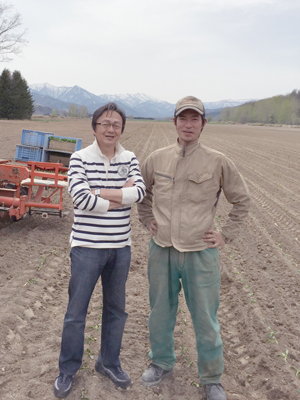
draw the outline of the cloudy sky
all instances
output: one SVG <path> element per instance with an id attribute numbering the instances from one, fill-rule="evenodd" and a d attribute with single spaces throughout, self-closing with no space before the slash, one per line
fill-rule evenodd
<path id="1" fill-rule="evenodd" d="M 19 70 L 29 84 L 47 82 L 55 86 L 79 86 L 95 94 L 142 93 L 173 103 L 183 96 L 194 95 L 206 102 L 227 99 L 258 99 L 291 92 L 295 88 L 300 89 L 300 0 L 294 0 L 50 0 L 8 0 L 22 16 L 22 23 L 28 30 L 26 37 L 28 42 L 21 57 L 15 56 L 11 63 L 2 63 L 2 69 Z"/>

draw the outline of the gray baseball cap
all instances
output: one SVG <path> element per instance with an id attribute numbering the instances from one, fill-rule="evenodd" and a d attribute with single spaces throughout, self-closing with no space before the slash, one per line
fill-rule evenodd
<path id="1" fill-rule="evenodd" d="M 203 104 L 201 100 L 193 96 L 186 96 L 178 101 L 176 104 L 175 113 L 174 113 L 176 117 L 183 111 L 189 109 L 195 110 L 196 111 L 201 115 L 205 115 L 205 109 Z"/>

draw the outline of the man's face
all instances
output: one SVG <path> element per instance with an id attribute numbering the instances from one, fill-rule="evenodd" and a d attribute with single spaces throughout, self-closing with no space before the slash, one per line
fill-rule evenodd
<path id="1" fill-rule="evenodd" d="M 100 148 L 109 147 L 114 148 L 121 135 L 122 129 L 122 117 L 118 112 L 114 111 L 107 111 L 102 114 L 97 120 L 96 124 L 96 128 L 94 134 L 97 140 L 98 144 Z"/>
<path id="2" fill-rule="evenodd" d="M 202 130 L 206 123 L 206 119 L 204 123 L 203 123 L 201 115 L 192 109 L 188 109 L 180 113 L 175 124 L 175 119 L 173 119 L 175 125 L 177 130 L 179 143 L 184 146 L 195 143 L 197 142 Z"/>

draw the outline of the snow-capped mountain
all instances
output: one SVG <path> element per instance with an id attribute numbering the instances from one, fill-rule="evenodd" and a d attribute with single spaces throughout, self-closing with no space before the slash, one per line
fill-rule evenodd
<path id="1" fill-rule="evenodd" d="M 110 95 L 108 94 L 96 95 L 78 86 L 68 87 L 56 87 L 47 83 L 41 84 L 33 84 L 29 85 L 35 104 L 55 108 L 61 110 L 67 111 L 70 104 L 74 103 L 79 106 L 82 105 L 86 107 L 89 113 L 93 113 L 97 108 L 111 101 L 115 102 L 125 111 L 126 115 L 131 115 L 135 117 L 146 117 L 159 118 L 172 117 L 175 109 L 175 104 L 160 100 L 142 93 L 130 94 L 120 94 Z M 224 100 L 217 102 L 208 102 L 203 104 L 207 110 L 218 110 L 227 107 L 233 107 L 244 103 L 251 100 Z"/>
<path id="2" fill-rule="evenodd" d="M 253 101 L 257 101 L 253 99 L 233 100 L 229 99 L 227 100 L 223 100 L 216 102 L 204 102 L 204 105 L 207 110 L 213 110 L 220 109 L 228 107 L 235 107 L 248 102 Z"/>
<path id="3" fill-rule="evenodd" d="M 63 86 L 64 87 L 56 87 L 47 83 L 43 83 L 41 84 L 34 84 L 30 85 L 30 89 L 34 90 L 34 91 L 38 92 L 42 95 L 44 95 L 52 97 L 56 99 L 60 99 L 60 96 L 70 90 L 71 88 Z"/>
<path id="4" fill-rule="evenodd" d="M 110 101 L 116 101 L 114 102 L 120 101 L 126 104 L 131 107 L 135 107 L 140 104 L 146 102 L 152 101 L 153 102 L 160 102 L 160 100 L 142 93 L 138 93 L 134 94 L 123 94 L 109 95 L 107 94 L 99 95 L 103 100 Z"/>
<path id="5" fill-rule="evenodd" d="M 110 101 L 116 102 L 125 111 L 126 115 L 131 115 L 135 117 L 143 117 L 162 118 L 170 116 L 173 114 L 175 105 L 167 102 L 160 101 L 147 95 L 139 93 L 137 94 L 129 94 L 107 95 L 109 94 L 97 95 L 93 94 L 78 86 L 70 87 L 56 87 L 46 83 L 44 84 L 33 84 L 29 85 L 33 98 L 38 105 L 49 106 L 61 110 L 62 106 L 61 102 L 66 103 L 62 110 L 67 111 L 70 104 L 74 103 L 78 105 L 83 105 L 87 107 L 89 113 L 93 113 L 96 109 Z M 53 104 L 53 99 L 55 99 L 59 102 L 56 108 Z M 51 102 L 49 97 L 52 97 Z"/>

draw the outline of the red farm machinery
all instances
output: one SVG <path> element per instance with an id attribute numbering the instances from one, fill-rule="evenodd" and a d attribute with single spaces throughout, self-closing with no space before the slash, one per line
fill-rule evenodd
<path id="1" fill-rule="evenodd" d="M 42 209 L 45 215 L 47 215 L 47 211 L 56 213 L 62 216 L 63 202 L 63 190 L 67 185 L 67 173 L 68 169 L 61 164 L 44 162 L 28 161 L 27 164 L 19 163 L 11 163 L 10 160 L 0 160 L 0 211 L 8 211 L 10 217 L 15 220 L 19 220 L 27 213 L 31 214 L 32 209 Z M 54 196 L 57 192 L 59 194 Z"/>
<path id="2" fill-rule="evenodd" d="M 18 220 L 26 214 L 31 214 L 33 210 L 36 212 L 40 211 L 44 217 L 50 214 L 55 214 L 62 217 L 63 201 L 63 190 L 67 185 L 67 174 L 69 161 L 71 154 L 81 148 L 82 139 L 57 136 L 51 133 L 23 130 L 21 144 L 16 146 L 16 150 L 15 161 L 7 160 L 0 160 L 0 217 L 7 212 L 13 220 Z"/>

